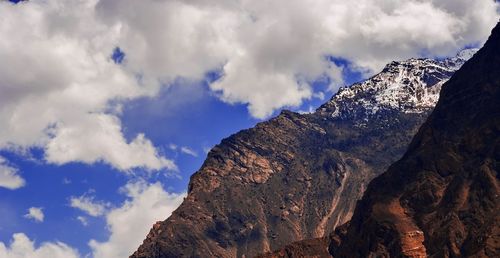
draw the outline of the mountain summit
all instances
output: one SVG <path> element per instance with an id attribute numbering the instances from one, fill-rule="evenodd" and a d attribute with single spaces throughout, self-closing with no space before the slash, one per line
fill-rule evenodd
<path id="1" fill-rule="evenodd" d="M 338 226 L 350 220 L 354 208 L 369 181 L 387 169 L 389 165 L 401 157 L 412 137 L 433 108 L 442 85 L 466 59 L 470 50 L 455 58 L 438 61 L 427 59 L 413 59 L 389 64 L 381 73 L 363 82 L 341 90 L 327 103 L 311 114 L 301 114 L 285 111 L 275 118 L 231 136 L 212 149 L 201 168 L 191 178 L 187 197 L 178 209 L 166 221 L 156 223 L 144 242 L 131 257 L 252 257 L 260 253 L 271 251 L 297 240 L 326 236 Z"/>
<path id="2" fill-rule="evenodd" d="M 456 57 L 442 60 L 424 59 L 417 59 L 413 58 L 408 60 L 399 62 L 397 61 L 392 62 L 385 67 L 382 72 L 367 80 L 339 90 L 330 101 L 323 105 L 318 111 L 325 116 L 325 112 L 332 112 L 332 117 L 337 117 L 345 119 L 356 120 L 361 124 L 366 124 L 368 118 L 377 118 L 379 114 L 389 110 L 394 110 L 406 113 L 423 113 L 434 107 L 438 100 L 442 84 L 448 80 L 455 71 L 477 51 L 477 49 L 465 49 L 458 53 Z"/>

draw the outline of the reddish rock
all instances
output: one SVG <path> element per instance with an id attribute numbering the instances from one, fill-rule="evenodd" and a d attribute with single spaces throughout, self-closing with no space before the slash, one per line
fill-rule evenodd
<path id="1" fill-rule="evenodd" d="M 388 171 L 371 182 L 362 200 L 358 203 L 346 235 L 337 243 L 332 242 L 330 250 L 334 257 L 500 257 L 500 56 L 500 25 L 497 25 L 484 47 L 469 61 L 443 86 L 440 99 L 435 109 L 413 140 L 407 152 L 401 160 L 392 165 Z"/>

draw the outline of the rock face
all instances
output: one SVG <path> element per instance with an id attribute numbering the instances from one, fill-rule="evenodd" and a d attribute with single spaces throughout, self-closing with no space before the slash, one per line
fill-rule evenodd
<path id="1" fill-rule="evenodd" d="M 415 137 L 403 158 L 391 166 L 387 172 L 372 181 L 356 209 L 346 234 L 339 243 L 332 242 L 330 250 L 334 257 L 500 257 L 500 76 L 500 25 L 497 25 L 485 46 L 450 79 L 443 87 L 440 99 L 435 109 Z"/>
<path id="2" fill-rule="evenodd" d="M 295 241 L 328 236 L 336 227 L 350 219 L 357 200 L 361 197 L 367 183 L 373 178 L 386 170 L 389 165 L 401 157 L 412 137 L 433 108 L 441 86 L 467 58 L 467 51 L 455 58 L 439 61 L 419 59 L 391 63 L 379 74 L 364 82 L 342 90 L 327 103 L 311 114 L 300 114 L 284 111 L 277 117 L 231 136 L 212 149 L 200 170 L 191 177 L 187 197 L 178 209 L 166 220 L 155 225 L 144 242 L 131 257 L 252 257 L 258 254 L 275 250 Z"/>
<path id="3" fill-rule="evenodd" d="M 327 236 L 319 238 L 307 239 L 292 243 L 272 252 L 265 253 L 258 256 L 255 258 L 331 258 L 332 256 L 329 252 L 329 246 L 338 246 L 340 242 L 345 235 L 350 222 L 348 222 L 336 228 L 334 232 Z"/>

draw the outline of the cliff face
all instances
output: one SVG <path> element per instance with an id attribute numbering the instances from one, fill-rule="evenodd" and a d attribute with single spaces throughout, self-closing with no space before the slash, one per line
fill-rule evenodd
<path id="1" fill-rule="evenodd" d="M 402 159 L 390 167 L 388 171 L 371 182 L 362 200 L 358 204 L 346 234 L 340 243 L 332 242 L 330 250 L 334 257 L 500 257 L 500 87 L 500 25 L 497 25 L 485 46 L 450 79 L 443 87 L 440 99 L 435 109 L 413 140 L 408 150 Z"/>
<path id="2" fill-rule="evenodd" d="M 364 82 L 342 90 L 327 103 L 311 114 L 298 114 L 286 111 L 275 118 L 259 124 L 254 128 L 242 131 L 224 140 L 211 150 L 201 169 L 191 177 L 188 196 L 178 209 L 167 220 L 155 224 L 144 242 L 131 257 L 252 257 L 260 253 L 271 251 L 298 240 L 328 236 L 336 226 L 344 223 L 350 219 L 357 200 L 361 197 L 367 183 L 374 177 L 386 170 L 389 165 L 401 157 L 411 138 L 433 108 L 441 86 L 465 60 L 464 54 L 456 58 L 440 61 L 424 59 L 413 59 L 389 64 L 383 72 Z M 396 97 L 390 92 L 398 92 Z"/>

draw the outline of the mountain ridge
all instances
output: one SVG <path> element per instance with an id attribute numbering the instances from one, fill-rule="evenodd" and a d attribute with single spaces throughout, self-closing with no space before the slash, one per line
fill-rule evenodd
<path id="1" fill-rule="evenodd" d="M 359 91 L 353 96 L 362 96 L 356 99 L 337 100 L 335 96 L 313 114 L 298 114 L 285 110 L 277 117 L 228 137 L 210 151 L 202 167 L 191 178 L 187 197 L 181 205 L 166 221 L 155 224 L 144 242 L 131 257 L 251 257 L 261 253 L 271 251 L 298 240 L 327 236 L 339 225 L 349 221 L 356 203 L 361 196 L 367 183 L 374 177 L 386 170 L 389 165 L 401 157 L 413 135 L 433 108 L 428 104 L 418 107 L 418 112 L 404 112 L 400 106 L 381 106 L 374 113 L 363 105 L 367 102 L 359 100 L 375 99 L 379 91 L 393 85 L 377 78 L 384 75 L 389 78 L 395 71 L 388 69 L 358 85 L 374 86 L 375 91 Z M 449 67 L 437 66 L 435 61 L 428 59 L 408 60 L 426 68 L 419 76 L 425 76 L 426 80 L 409 80 L 399 84 L 408 94 L 399 95 L 403 100 L 418 95 L 417 91 L 411 92 L 407 89 L 431 90 L 436 84 L 448 79 L 457 63 L 449 60 Z M 339 106 L 346 107 L 342 116 L 334 116 Z M 398 69 L 413 69 L 410 65 L 405 66 L 406 62 L 399 62 Z M 457 58 L 461 63 L 466 60 Z"/>

